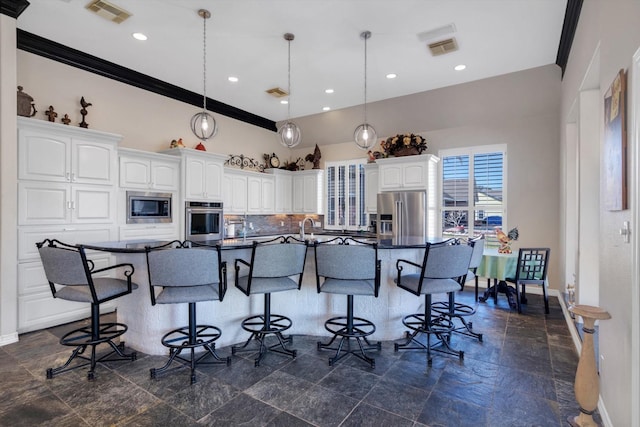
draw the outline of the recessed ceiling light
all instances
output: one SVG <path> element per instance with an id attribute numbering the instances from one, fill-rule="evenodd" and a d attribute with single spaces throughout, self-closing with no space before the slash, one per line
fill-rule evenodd
<path id="1" fill-rule="evenodd" d="M 134 33 L 131 35 L 137 40 L 143 41 L 147 40 L 147 36 L 145 34 L 138 32 Z"/>
<path id="2" fill-rule="evenodd" d="M 455 65 L 454 70 L 459 71 L 463 70 L 467 67 L 465 66 L 467 65 L 461 64 L 456 66 Z"/>
<path id="3" fill-rule="evenodd" d="M 288 100 L 281 100 L 280 103 L 282 104 L 286 104 L 284 105 L 288 104 Z"/>
<path id="4" fill-rule="evenodd" d="M 323 111 L 328 111 L 332 108 L 329 107 L 323 107 Z"/>
<path id="5" fill-rule="evenodd" d="M 331 88 L 327 89 L 326 88 L 325 93 L 330 94 L 334 93 L 334 89 L 329 89 Z"/>
<path id="6" fill-rule="evenodd" d="M 398 76 L 394 73 L 390 73 L 386 75 L 386 78 L 389 79 L 393 79 L 397 77 Z"/>
<path id="7" fill-rule="evenodd" d="M 233 76 L 229 76 L 231 77 L 228 77 L 228 81 L 234 83 L 239 81 L 238 77 Z"/>

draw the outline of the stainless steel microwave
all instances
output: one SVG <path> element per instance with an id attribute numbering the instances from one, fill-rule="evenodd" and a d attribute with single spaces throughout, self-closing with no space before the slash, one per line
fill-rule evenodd
<path id="1" fill-rule="evenodd" d="M 127 207 L 127 224 L 148 223 L 168 223 L 172 222 L 172 193 L 138 192 L 126 191 Z"/>

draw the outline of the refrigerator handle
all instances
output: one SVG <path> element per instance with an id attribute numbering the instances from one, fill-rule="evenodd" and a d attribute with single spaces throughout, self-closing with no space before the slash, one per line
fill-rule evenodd
<path id="1" fill-rule="evenodd" d="M 395 203 L 396 212 L 395 213 L 396 223 L 396 227 L 394 231 L 394 235 L 398 238 L 404 234 L 402 219 L 402 201 L 398 200 Z"/>

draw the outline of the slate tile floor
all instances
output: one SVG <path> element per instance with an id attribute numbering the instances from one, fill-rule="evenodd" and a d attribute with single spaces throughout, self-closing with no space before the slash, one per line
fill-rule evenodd
<path id="1" fill-rule="evenodd" d="M 462 364 L 457 358 L 436 354 L 432 367 L 427 368 L 425 353 L 410 351 L 394 353 L 393 342 L 384 342 L 380 352 L 375 352 L 376 368 L 372 369 L 351 355 L 330 368 L 327 362 L 329 352 L 316 350 L 317 337 L 295 336 L 293 346 L 299 352 L 295 360 L 275 354 L 268 354 L 259 368 L 253 366 L 253 355 L 234 356 L 231 367 L 209 366 L 199 370 L 197 384 L 190 386 L 188 372 L 182 369 L 154 380 L 149 379 L 149 368 L 162 366 L 165 357 L 139 354 L 136 362 L 122 362 L 96 368 L 96 381 L 89 382 L 83 370 L 66 373 L 47 381 L 44 369 L 65 362 L 69 350 L 58 344 L 59 336 L 76 324 L 67 325 L 22 335 L 19 342 L 0 347 L 0 426 L 234 426 L 238 425 L 299 426 L 564 426 L 568 415 L 579 414 L 572 387 L 578 359 L 559 302 L 550 297 L 551 313 L 545 317 L 541 297 L 531 295 L 522 315 L 510 310 L 503 295 L 496 307 L 492 300 L 479 304 L 473 320 L 474 329 L 484 333 L 484 342 L 459 335 L 452 337 L 453 346 L 466 351 Z M 467 290 L 457 296 L 459 302 L 473 303 L 473 293 Z M 230 353 L 229 348 L 220 348 L 222 356 Z"/>

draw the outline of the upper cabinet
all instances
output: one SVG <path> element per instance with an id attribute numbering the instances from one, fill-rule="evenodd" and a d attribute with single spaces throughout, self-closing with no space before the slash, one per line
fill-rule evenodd
<path id="1" fill-rule="evenodd" d="M 224 184 L 223 188 L 224 196 L 224 213 L 249 214 L 270 214 L 274 213 L 275 199 L 275 184 L 273 176 L 263 173 L 229 168 L 225 168 L 224 175 Z"/>
<path id="2" fill-rule="evenodd" d="M 400 157 L 381 159 L 377 159 L 378 169 L 378 190 L 383 191 L 411 190 L 418 189 L 429 189 L 430 182 L 435 185 L 437 177 L 437 165 L 440 159 L 434 155 L 426 154 L 416 156 Z"/>
<path id="3" fill-rule="evenodd" d="M 120 181 L 120 187 L 130 189 L 139 189 L 174 192 L 179 190 L 179 173 L 180 159 L 175 157 L 157 153 L 151 153 L 137 150 L 127 149 L 119 149 L 120 169 L 119 168 Z"/>
<path id="4" fill-rule="evenodd" d="M 227 158 L 226 155 L 215 154 L 192 149 L 180 148 L 173 148 L 162 153 L 178 156 L 182 159 L 181 170 L 182 168 L 182 194 L 184 200 L 193 201 L 223 201 L 223 185 L 224 163 Z"/>
<path id="5" fill-rule="evenodd" d="M 293 187 L 292 210 L 294 214 L 323 214 L 323 193 L 324 183 L 323 185 L 324 170 L 312 169 L 313 170 L 298 171 L 293 173 L 293 178 L 292 183 Z"/>
<path id="6" fill-rule="evenodd" d="M 116 145 L 120 138 L 116 135 L 32 119 L 24 119 L 19 117 L 18 148 L 19 180 L 35 180 L 51 182 L 62 182 L 78 184 L 111 185 L 116 184 L 115 172 L 116 156 Z"/>
<path id="7" fill-rule="evenodd" d="M 369 163 L 364 165 L 365 175 L 365 213 L 377 213 L 377 197 L 379 182 L 379 167 L 377 163 Z"/>
<path id="8" fill-rule="evenodd" d="M 273 175 L 274 179 L 274 189 L 275 193 L 274 212 L 280 214 L 288 214 L 292 212 L 293 175 L 295 172 L 271 168 L 266 170 L 267 173 Z"/>

